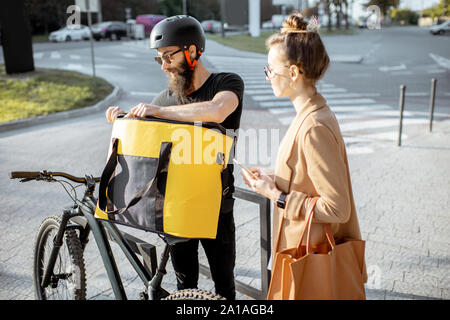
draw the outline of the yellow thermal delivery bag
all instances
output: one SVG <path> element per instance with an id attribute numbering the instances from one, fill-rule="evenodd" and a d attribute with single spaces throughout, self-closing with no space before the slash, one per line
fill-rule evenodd
<path id="1" fill-rule="evenodd" d="M 116 223 L 153 232 L 185 238 L 215 238 L 223 193 L 221 174 L 227 165 L 236 140 L 234 133 L 215 123 L 187 122 L 150 118 L 118 117 L 113 124 L 112 135 L 108 160 L 101 177 L 98 200 L 95 217 Z"/>

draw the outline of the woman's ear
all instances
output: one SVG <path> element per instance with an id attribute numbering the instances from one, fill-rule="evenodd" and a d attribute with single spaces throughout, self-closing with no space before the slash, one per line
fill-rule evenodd
<path id="1" fill-rule="evenodd" d="M 298 66 L 294 65 L 291 65 L 289 68 L 291 80 L 295 82 L 300 76 L 301 74 L 301 72 Z"/>

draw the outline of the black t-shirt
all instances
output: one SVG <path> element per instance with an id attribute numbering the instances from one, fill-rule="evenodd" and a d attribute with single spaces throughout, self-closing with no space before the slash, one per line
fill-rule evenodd
<path id="1" fill-rule="evenodd" d="M 212 100 L 217 93 L 223 91 L 231 91 L 235 93 L 240 101 L 238 107 L 220 124 L 226 129 L 238 130 L 240 123 L 240 119 L 242 111 L 242 106 L 244 87 L 243 80 L 237 74 L 231 73 L 212 73 L 200 88 L 188 95 L 190 102 L 200 102 Z M 169 89 L 166 89 L 153 99 L 152 104 L 160 106 L 164 106 L 179 105 L 175 95 L 170 93 Z"/>
<path id="2" fill-rule="evenodd" d="M 188 95 L 188 97 L 191 103 L 198 102 L 209 101 L 213 99 L 216 94 L 222 91 L 229 91 L 233 92 L 237 95 L 239 102 L 237 107 L 221 124 L 226 129 L 237 131 L 239 128 L 242 111 L 242 106 L 244 90 L 244 84 L 242 79 L 239 75 L 232 73 L 212 73 L 200 88 Z M 175 95 L 170 93 L 169 89 L 166 89 L 153 99 L 152 104 L 160 106 L 170 106 L 179 104 Z M 229 198 L 234 190 L 233 166 L 230 159 L 229 163 L 222 177 L 224 191 L 228 186 L 230 191 L 226 193 L 225 197 Z"/>

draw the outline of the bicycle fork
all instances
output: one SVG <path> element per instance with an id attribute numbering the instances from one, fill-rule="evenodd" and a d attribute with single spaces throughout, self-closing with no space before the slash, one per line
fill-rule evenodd
<path id="1" fill-rule="evenodd" d="M 63 211 L 60 225 L 57 234 L 53 240 L 53 246 L 45 271 L 41 284 L 42 288 L 46 288 L 52 280 L 52 276 L 54 276 L 53 271 L 60 249 L 64 242 L 64 233 L 68 230 L 67 226 L 70 219 L 75 216 L 79 216 L 79 213 L 73 213 L 71 209 L 67 209 Z M 66 279 L 67 275 L 63 276 L 59 274 L 56 280 L 62 279 Z"/>

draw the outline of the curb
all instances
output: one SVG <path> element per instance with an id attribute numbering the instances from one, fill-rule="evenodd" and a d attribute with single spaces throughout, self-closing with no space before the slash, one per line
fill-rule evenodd
<path id="1" fill-rule="evenodd" d="M 12 130 L 15 130 L 39 125 L 76 117 L 80 117 L 95 112 L 99 112 L 105 110 L 108 106 L 112 104 L 119 99 L 123 92 L 121 88 L 117 86 L 114 86 L 114 90 L 106 98 L 94 105 L 89 106 L 67 111 L 59 112 L 47 115 L 43 115 L 32 118 L 22 119 L 0 124 L 0 133 L 8 132 Z"/>

